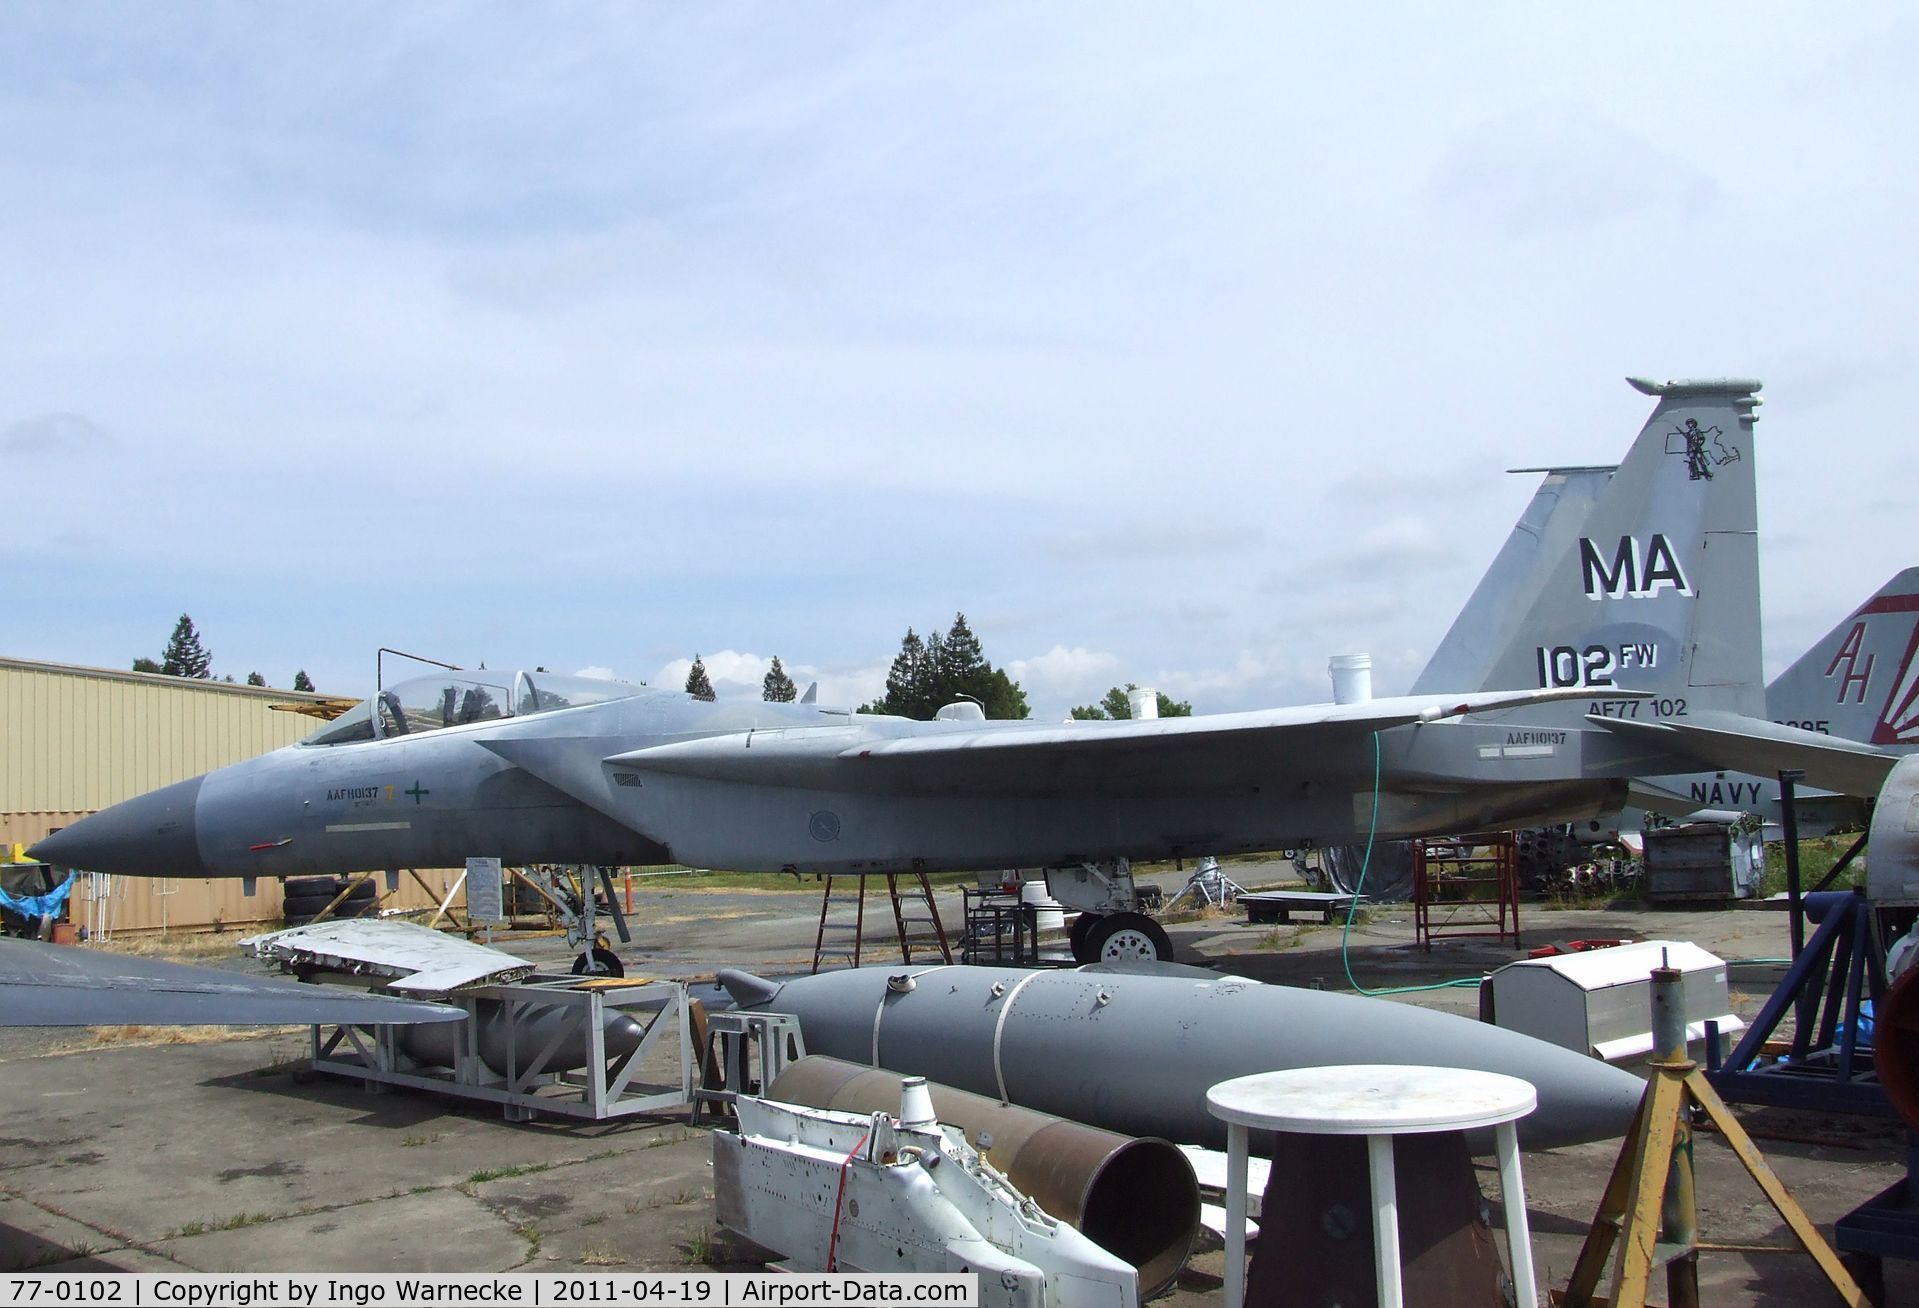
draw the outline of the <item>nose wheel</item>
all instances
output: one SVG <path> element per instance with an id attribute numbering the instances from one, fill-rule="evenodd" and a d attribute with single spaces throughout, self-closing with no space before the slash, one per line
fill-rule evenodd
<path id="1" fill-rule="evenodd" d="M 624 966 L 616 955 L 608 948 L 596 946 L 589 951 L 583 952 L 574 959 L 570 970 L 573 975 L 619 978 L 625 975 Z"/>

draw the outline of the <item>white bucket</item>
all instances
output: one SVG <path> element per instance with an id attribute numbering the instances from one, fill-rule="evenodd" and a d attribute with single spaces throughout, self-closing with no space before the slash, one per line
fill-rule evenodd
<path id="1" fill-rule="evenodd" d="M 1064 907 L 1048 894 L 1047 886 L 1044 880 L 1022 882 L 1019 901 L 1036 909 L 1036 929 L 1040 932 L 1058 931 L 1064 928 Z"/>
<path id="2" fill-rule="evenodd" d="M 1152 720 L 1158 718 L 1158 697 L 1156 689 L 1149 687 L 1136 687 L 1127 691 L 1127 697 L 1130 715 L 1133 720 Z"/>
<path id="3" fill-rule="evenodd" d="M 1332 656 L 1329 665 L 1334 691 L 1334 702 L 1338 704 L 1364 703 L 1372 698 L 1370 653 L 1360 653 Z"/>

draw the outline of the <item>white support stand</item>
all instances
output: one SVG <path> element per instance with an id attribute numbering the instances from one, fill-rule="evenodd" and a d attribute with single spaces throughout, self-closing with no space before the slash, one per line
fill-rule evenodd
<path id="1" fill-rule="evenodd" d="M 544 1113 L 594 1120 L 683 1109 L 693 1101 L 694 1053 L 685 986 L 670 981 L 614 986 L 578 977 L 535 976 L 519 983 L 483 986 L 453 993 L 438 1001 L 468 1008 L 469 1016 L 460 1029 L 453 1067 L 417 1063 L 400 1048 L 396 1026 L 313 1026 L 312 1069 L 318 1072 L 361 1080 L 370 1091 L 400 1085 L 502 1104 L 507 1119 L 523 1121 Z M 497 1073 L 480 1056 L 477 1032 L 482 1002 L 498 1003 L 498 1015 L 485 1019 L 507 1023 L 507 1069 Z M 621 1058 L 608 1057 L 603 1030 L 609 1012 L 630 1015 L 646 1027 L 639 1048 Z M 670 1039 L 678 1057 L 678 1085 L 649 1085 L 636 1079 L 644 1062 Z M 578 1071 L 550 1071 L 550 1060 L 568 1035 L 584 1031 L 590 1056 Z M 525 1019 L 557 1009 L 567 1010 L 571 1018 L 536 1048 L 522 1033 Z"/>
<path id="2" fill-rule="evenodd" d="M 1249 1134 L 1252 1129 L 1301 1134 L 1360 1135 L 1366 1137 L 1373 1204 L 1377 1301 L 1381 1308 L 1403 1308 L 1393 1135 L 1495 1128 L 1515 1302 L 1528 1308 L 1537 1302 L 1528 1222 L 1514 1123 L 1537 1107 L 1537 1093 L 1532 1084 L 1514 1077 L 1465 1069 L 1409 1066 L 1354 1065 L 1292 1069 L 1237 1078 L 1214 1085 L 1206 1094 L 1210 1113 L 1228 1123 L 1228 1176 L 1224 1308 L 1242 1308 L 1245 1289 L 1246 1181 Z"/>

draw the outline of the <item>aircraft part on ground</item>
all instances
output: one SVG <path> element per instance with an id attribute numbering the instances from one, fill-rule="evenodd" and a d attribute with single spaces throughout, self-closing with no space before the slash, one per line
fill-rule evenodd
<path id="1" fill-rule="evenodd" d="M 457 1066 L 457 1048 L 470 1039 L 485 1065 L 497 1075 L 508 1076 L 552 1045 L 553 1049 L 541 1065 L 548 1072 L 572 1072 L 587 1066 L 592 1058 L 590 1035 L 582 1021 L 571 1011 L 557 1007 L 541 1010 L 522 1003 L 516 1021 L 509 1023 L 500 1000 L 476 1002 L 476 1028 L 471 1035 L 462 1027 L 417 1028 L 400 1033 L 399 1048 L 414 1061 L 448 1069 Z M 639 1048 L 647 1028 L 635 1018 L 619 1012 L 607 1012 L 602 1029 L 604 1054 L 610 1059 L 623 1058 Z"/>
<path id="2" fill-rule="evenodd" d="M 1411 841 L 1375 841 L 1368 864 L 1365 846 L 1332 846 L 1320 850 L 1320 866 L 1331 888 L 1342 894 L 1363 894 L 1369 901 L 1390 903 L 1408 901 L 1413 895 L 1413 853 Z M 1361 886 L 1362 870 L 1364 874 L 1363 891 Z"/>
<path id="3" fill-rule="evenodd" d="M 783 1265 L 795 1271 L 976 1272 L 980 1308 L 1136 1308 L 1140 1282 L 1130 1266 L 1065 1223 L 1047 1216 L 982 1157 L 935 1121 L 923 1085 L 914 1084 L 894 1117 L 884 1112 L 856 1115 L 741 1096 L 735 1103 L 738 1131 L 713 1133 L 715 1210 L 719 1224 L 784 1257 Z"/>
<path id="4" fill-rule="evenodd" d="M 387 989 L 421 995 L 442 995 L 474 985 L 517 981 L 532 973 L 534 964 L 497 949 L 461 940 L 413 923 L 388 920 L 350 920 L 297 927 L 246 938 L 240 948 L 257 957 L 275 960 L 288 969 L 305 974 L 323 972 L 388 977 Z"/>
<path id="5" fill-rule="evenodd" d="M 1162 1140 L 1135 1139 L 930 1082 L 933 1110 L 941 1123 L 961 1130 L 1013 1183 L 1050 1215 L 1073 1226 L 1104 1249 L 1126 1260 L 1138 1272 L 1142 1297 L 1150 1298 L 1170 1286 L 1188 1257 L 1199 1230 L 1201 1197 L 1192 1165 L 1178 1147 Z M 895 1107 L 901 1102 L 902 1078 L 894 1073 L 820 1055 L 810 1055 L 789 1066 L 766 1091 L 767 1099 L 864 1115 Z"/>
<path id="6" fill-rule="evenodd" d="M 1205 1110 L 1206 1089 L 1236 1076 L 1293 1067 L 1362 1063 L 1458 1066 L 1504 1073 L 1530 1081 L 1539 1089 L 1539 1109 L 1520 1126 L 1521 1139 L 1534 1149 L 1615 1137 L 1625 1132 L 1643 1087 L 1634 1077 L 1571 1051 L 1458 1016 L 1385 1001 L 1225 978 L 1203 982 L 1156 975 L 1038 971 L 985 967 L 938 967 L 918 969 L 865 968 L 772 982 L 730 969 L 718 977 L 740 1006 L 798 1016 L 808 1050 L 931 1080 L 1121 1133 L 1224 1148 L 1225 1127 Z"/>
<path id="7" fill-rule="evenodd" d="M 0 939 L 0 986 L 6 987 L 6 1002 L 0 1005 L 0 1026 L 362 1024 L 448 1023 L 465 1016 L 460 1008 L 351 992 L 107 952 L 94 948 Z"/>

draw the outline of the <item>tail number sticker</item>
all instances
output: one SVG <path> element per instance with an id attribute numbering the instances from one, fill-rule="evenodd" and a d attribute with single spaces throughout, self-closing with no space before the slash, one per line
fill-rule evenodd
<path id="1" fill-rule="evenodd" d="M 1658 664 L 1658 643 L 1628 643 L 1614 647 L 1592 644 L 1580 649 L 1567 645 L 1550 647 L 1538 646 L 1535 650 L 1538 684 L 1543 688 L 1590 687 L 1610 687 L 1614 685 L 1613 675 L 1616 671 L 1638 668 L 1656 668 Z"/>

